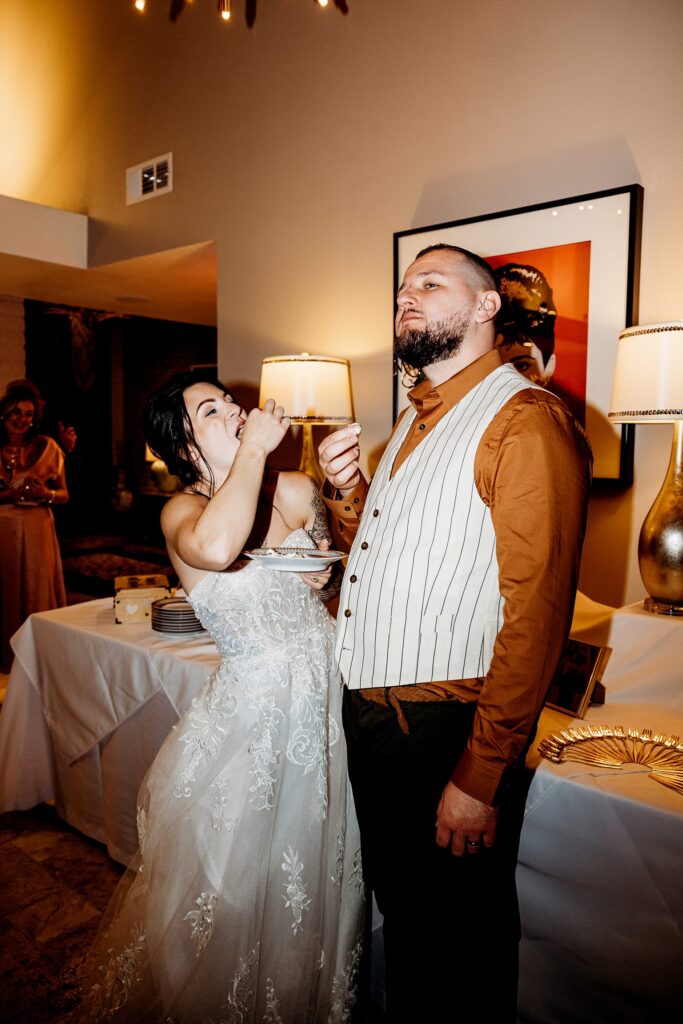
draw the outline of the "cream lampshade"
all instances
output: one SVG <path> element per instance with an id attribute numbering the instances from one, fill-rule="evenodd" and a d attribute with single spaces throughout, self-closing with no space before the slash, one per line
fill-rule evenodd
<path id="1" fill-rule="evenodd" d="M 283 407 L 293 423 L 303 425 L 303 438 L 300 468 L 321 482 L 322 475 L 313 451 L 312 425 L 342 425 L 354 421 L 349 360 L 341 358 L 303 353 L 298 355 L 276 356 L 263 359 L 259 404 L 262 408 L 266 400 L 272 398 Z"/>
<path id="2" fill-rule="evenodd" d="M 665 323 L 627 328 L 620 335 L 609 419 L 613 422 L 653 423 L 674 422 L 674 430 L 671 457 L 663 485 L 643 524 L 640 535 L 638 550 L 640 573 L 649 596 L 644 605 L 649 611 L 673 615 L 683 615 L 683 320 Z"/>

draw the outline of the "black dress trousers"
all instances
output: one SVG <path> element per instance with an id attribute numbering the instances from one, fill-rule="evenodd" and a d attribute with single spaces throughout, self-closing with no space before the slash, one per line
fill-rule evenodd
<path id="1" fill-rule="evenodd" d="M 468 1021 L 483 1018 L 502 1024 L 515 1024 L 520 927 L 515 882 L 515 872 L 526 790 L 521 773 L 512 772 L 499 791 L 499 816 L 495 846 L 457 857 L 436 845 L 436 816 L 439 800 L 470 734 L 476 706 L 458 701 L 403 703 L 410 734 L 402 733 L 394 710 L 364 700 L 357 691 L 345 690 L 343 710 L 351 782 L 360 826 L 365 881 L 374 892 L 384 919 L 387 1009 L 391 1024 Z"/>

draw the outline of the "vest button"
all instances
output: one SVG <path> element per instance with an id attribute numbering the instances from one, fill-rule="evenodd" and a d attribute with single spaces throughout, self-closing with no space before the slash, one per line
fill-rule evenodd
<path id="1" fill-rule="evenodd" d="M 353 499 L 353 502 L 356 504 L 358 504 L 360 500 L 357 496 L 356 498 Z"/>
<path id="2" fill-rule="evenodd" d="M 346 609 L 344 613 L 345 617 L 351 617 L 352 613 L 350 609 Z"/>
<path id="3" fill-rule="evenodd" d="M 361 543 L 361 549 L 363 550 L 367 550 L 368 546 L 369 546 L 368 543 L 364 541 L 364 542 Z"/>
<path id="4" fill-rule="evenodd" d="M 349 506 L 345 506 L 344 509 L 346 512 L 350 512 L 351 511 L 351 507 Z"/>
<path id="5" fill-rule="evenodd" d="M 423 422 L 419 426 L 419 430 L 425 430 L 426 426 Z"/>
<path id="6" fill-rule="evenodd" d="M 379 516 L 379 511 L 380 510 L 376 509 L 375 509 L 372 514 L 374 518 L 375 517 Z"/>
<path id="7" fill-rule="evenodd" d="M 356 575 L 352 575 L 350 578 L 350 583 L 354 583 L 357 582 L 357 577 Z"/>

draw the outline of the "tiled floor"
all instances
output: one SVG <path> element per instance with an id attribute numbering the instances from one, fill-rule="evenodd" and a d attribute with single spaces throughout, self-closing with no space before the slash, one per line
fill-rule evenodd
<path id="1" fill-rule="evenodd" d="M 70 1008 L 75 996 L 68 967 L 77 956 L 88 948 L 123 869 L 109 858 L 104 847 L 87 839 L 60 820 L 49 806 L 42 805 L 32 810 L 0 815 L 0 989 L 1 1019 L 8 1024 L 49 1024 Z"/>

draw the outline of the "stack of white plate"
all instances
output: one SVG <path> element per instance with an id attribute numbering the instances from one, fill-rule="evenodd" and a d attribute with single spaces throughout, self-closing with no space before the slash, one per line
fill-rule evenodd
<path id="1" fill-rule="evenodd" d="M 152 630 L 170 634 L 186 634 L 199 632 L 203 628 L 186 598 L 172 597 L 158 600 L 153 602 L 151 608 Z"/>

